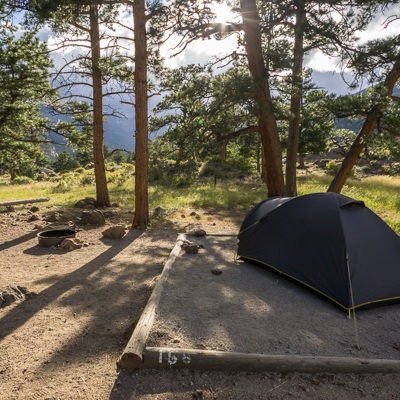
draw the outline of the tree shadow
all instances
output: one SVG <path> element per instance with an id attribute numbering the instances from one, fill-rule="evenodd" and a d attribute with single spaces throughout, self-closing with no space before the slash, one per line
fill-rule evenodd
<path id="1" fill-rule="evenodd" d="M 1 332 L 0 343 L 6 337 L 11 334 L 31 318 L 42 309 L 61 296 L 75 286 L 81 284 L 88 277 L 110 261 L 119 253 L 131 244 L 143 234 L 143 231 L 135 231 L 131 230 L 125 237 L 123 244 L 117 247 L 110 247 L 105 251 L 85 265 L 59 280 L 49 287 L 39 293 L 37 298 L 28 302 L 22 302 L 2 318 L 0 320 Z M 13 241 L 19 243 L 32 238 L 31 233 Z M 29 254 L 37 254 L 35 253 L 28 253 Z"/>
<path id="2" fill-rule="evenodd" d="M 28 233 L 15 239 L 5 242 L 0 245 L 0 251 L 3 251 L 15 246 L 19 245 L 36 237 L 38 232 L 37 231 L 33 231 L 33 232 Z"/>

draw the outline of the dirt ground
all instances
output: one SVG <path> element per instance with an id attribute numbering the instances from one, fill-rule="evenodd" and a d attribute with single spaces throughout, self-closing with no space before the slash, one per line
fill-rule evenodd
<path id="1" fill-rule="evenodd" d="M 131 230 L 123 239 L 101 238 L 104 227 L 84 226 L 77 236 L 90 246 L 75 250 L 63 250 L 39 247 L 36 235 L 40 230 L 34 228 L 35 223 L 46 225 L 41 231 L 54 225 L 40 221 L 27 223 L 29 206 L 17 206 L 15 213 L 0 213 L 0 291 L 6 290 L 8 286 L 24 286 L 37 295 L 0 309 L 0 399 L 181 399 L 354 399 L 363 398 L 400 399 L 400 375 L 312 374 L 233 373 L 160 370 L 119 370 L 116 363 L 149 296 L 179 233 L 201 227 L 210 233 L 237 233 L 237 223 L 244 217 L 243 213 L 216 209 L 202 210 L 187 210 L 171 215 L 166 219 L 153 219 L 153 228 L 144 232 Z M 47 216 L 56 211 L 62 215 L 59 224 L 78 221 L 79 212 L 40 205 L 39 214 Z M 113 209 L 107 219 L 108 224 L 127 220 L 127 216 Z"/>

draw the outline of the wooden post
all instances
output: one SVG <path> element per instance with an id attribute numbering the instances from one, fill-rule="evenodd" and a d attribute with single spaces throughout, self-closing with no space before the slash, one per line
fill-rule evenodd
<path id="1" fill-rule="evenodd" d="M 143 362 L 139 362 L 133 357 L 127 357 L 119 364 L 123 368 L 158 368 L 204 370 L 231 371 L 272 372 L 291 372 L 314 373 L 322 372 L 339 373 L 400 373 L 400 360 L 368 359 L 341 357 L 299 356 L 248 354 L 228 352 L 208 351 L 193 349 L 161 348 L 148 347 L 144 353 Z"/>
<path id="2" fill-rule="evenodd" d="M 164 287 L 164 283 L 167 279 L 168 273 L 171 268 L 174 261 L 181 250 L 181 244 L 187 238 L 183 233 L 178 236 L 177 242 L 171 253 L 167 262 L 166 263 L 158 281 L 140 318 L 136 327 L 120 359 L 120 365 L 129 365 L 132 363 L 139 363 L 143 362 L 143 353 L 145 348 L 145 344 L 153 324 L 155 317 L 155 313 Z"/>

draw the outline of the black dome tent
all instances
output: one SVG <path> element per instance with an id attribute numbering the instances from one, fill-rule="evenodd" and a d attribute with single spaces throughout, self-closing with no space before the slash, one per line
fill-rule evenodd
<path id="1" fill-rule="evenodd" d="M 350 309 L 382 304 L 386 302 L 400 301 L 400 239 L 394 231 L 362 202 L 334 193 L 317 193 L 293 198 L 283 197 L 274 197 L 263 201 L 253 208 L 243 221 L 239 234 L 238 257 L 258 262 L 296 280 L 327 297 L 345 309 Z"/>

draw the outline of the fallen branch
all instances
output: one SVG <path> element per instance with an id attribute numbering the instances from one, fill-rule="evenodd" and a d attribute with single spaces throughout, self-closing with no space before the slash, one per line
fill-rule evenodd
<path id="1" fill-rule="evenodd" d="M 50 200 L 50 198 L 46 197 L 42 198 L 31 199 L 19 200 L 3 202 L 0 202 L 0 206 L 4 206 L 6 207 L 14 205 L 22 204 L 26 204 L 40 202 L 46 202 Z"/>

